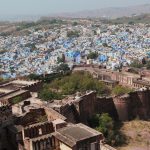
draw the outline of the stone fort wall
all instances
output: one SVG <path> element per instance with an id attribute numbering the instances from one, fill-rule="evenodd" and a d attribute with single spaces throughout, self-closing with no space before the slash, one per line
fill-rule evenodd
<path id="1" fill-rule="evenodd" d="M 66 105 L 62 107 L 60 113 L 66 117 L 68 121 L 73 123 L 80 122 L 85 123 L 83 124 L 88 124 L 88 121 L 94 114 L 109 113 L 111 117 L 112 117 L 116 120 L 126 121 L 136 119 L 134 118 L 144 119 L 146 120 L 150 118 L 150 90 L 145 90 L 143 91 L 136 91 L 122 96 L 116 97 L 108 97 L 110 98 L 104 97 L 96 97 L 96 92 L 92 92 L 89 94 L 87 94 L 82 97 L 71 105 Z"/>

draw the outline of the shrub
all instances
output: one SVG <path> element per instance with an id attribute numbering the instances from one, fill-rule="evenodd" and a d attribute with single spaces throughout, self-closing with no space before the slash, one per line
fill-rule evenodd
<path id="1" fill-rule="evenodd" d="M 82 72 L 77 72 L 73 73 L 69 76 L 63 77 L 63 78 L 58 80 L 58 79 L 55 80 L 48 86 L 53 89 L 54 88 L 56 90 L 60 90 L 63 94 L 68 95 L 73 94 L 78 91 L 83 92 L 87 91 L 88 90 L 93 90 L 97 91 L 98 95 L 101 95 L 105 93 L 109 92 L 108 87 L 104 85 L 105 84 L 95 79 L 93 79 L 93 78 L 89 73 L 85 72 L 84 72 L 80 71 Z"/>
<path id="2" fill-rule="evenodd" d="M 11 102 L 14 104 L 16 104 L 22 101 L 22 97 L 20 96 L 16 96 L 18 97 L 14 97 Z"/>
<path id="3" fill-rule="evenodd" d="M 44 88 L 43 90 L 39 92 L 38 97 L 43 100 L 46 101 L 52 101 L 54 99 L 61 99 L 64 97 L 59 93 L 57 93 L 52 91 L 47 88 Z"/>
<path id="4" fill-rule="evenodd" d="M 96 52 L 90 52 L 87 57 L 89 59 L 96 59 L 98 57 L 98 53 Z"/>
<path id="5" fill-rule="evenodd" d="M 77 37 L 81 36 L 80 35 L 79 31 L 68 31 L 67 33 L 67 37 L 72 38 Z"/>
<path id="6" fill-rule="evenodd" d="M 93 116 L 93 118 L 89 120 L 89 125 L 93 128 L 94 128 L 98 131 L 103 133 L 107 143 L 113 146 L 117 146 L 125 143 L 126 141 L 126 139 L 124 135 L 119 131 L 117 130 L 119 129 L 116 129 L 115 123 L 111 117 L 110 117 L 108 113 L 102 113 L 104 114 L 99 115 L 101 114 L 95 114 L 97 115 Z"/>
<path id="7" fill-rule="evenodd" d="M 112 91 L 113 94 L 119 96 L 120 95 L 124 95 L 124 94 L 132 92 L 133 90 L 127 87 L 123 87 L 123 86 L 118 85 L 116 86 L 115 87 Z"/>

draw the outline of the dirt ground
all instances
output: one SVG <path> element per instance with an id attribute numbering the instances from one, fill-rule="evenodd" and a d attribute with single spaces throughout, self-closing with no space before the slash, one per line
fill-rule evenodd
<path id="1" fill-rule="evenodd" d="M 121 147 L 117 148 L 117 150 L 150 150 L 150 121 L 148 122 L 149 121 L 144 121 L 134 120 L 136 121 L 125 122 L 122 127 L 121 130 L 121 131 L 127 138 L 127 143 L 129 143 Z"/>

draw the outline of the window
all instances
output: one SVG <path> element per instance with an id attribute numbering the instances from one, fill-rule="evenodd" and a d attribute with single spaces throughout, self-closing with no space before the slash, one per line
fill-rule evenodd
<path id="1" fill-rule="evenodd" d="M 42 129 L 40 127 L 39 131 L 39 135 L 42 135 Z"/>
<path id="2" fill-rule="evenodd" d="M 91 143 L 91 150 L 98 150 L 98 146 L 97 142 L 93 142 L 95 143 Z"/>

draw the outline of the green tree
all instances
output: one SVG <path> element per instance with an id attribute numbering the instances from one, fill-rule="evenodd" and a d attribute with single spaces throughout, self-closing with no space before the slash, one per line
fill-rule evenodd
<path id="1" fill-rule="evenodd" d="M 65 64 L 63 63 L 59 65 L 56 69 L 57 72 L 64 72 L 64 73 L 68 71 L 70 71 L 70 69 L 68 65 L 69 64 Z"/>
<path id="2" fill-rule="evenodd" d="M 36 47 L 34 43 L 28 43 L 24 46 L 27 47 L 29 47 L 31 50 L 32 51 L 36 50 Z"/>
<path id="3" fill-rule="evenodd" d="M 90 127 L 95 128 L 99 126 L 99 122 L 100 114 L 98 114 L 94 115 L 90 120 L 89 118 L 88 122 L 90 126 Z"/>
<path id="4" fill-rule="evenodd" d="M 89 59 L 96 59 L 98 57 L 98 53 L 96 52 L 90 52 L 87 57 Z"/>
<path id="5" fill-rule="evenodd" d="M 105 47 L 108 47 L 108 44 L 106 43 L 101 44 Z"/>
<path id="6" fill-rule="evenodd" d="M 107 143 L 113 146 L 117 146 L 125 143 L 126 141 L 126 139 L 124 135 L 116 129 L 116 127 L 115 123 L 108 113 L 102 113 L 104 114 L 99 115 L 101 114 L 96 114 L 93 118 L 89 120 L 89 125 L 93 128 L 94 128 L 98 131 L 103 133 L 103 134 L 106 139 L 106 143 Z"/>
<path id="7" fill-rule="evenodd" d="M 149 60 L 146 64 L 146 67 L 149 71 L 150 69 L 150 62 Z"/>
<path id="8" fill-rule="evenodd" d="M 72 38 L 77 37 L 81 36 L 80 35 L 79 31 L 68 31 L 67 33 L 67 37 Z"/>
<path id="9" fill-rule="evenodd" d="M 139 68 L 141 68 L 145 66 L 140 62 L 138 60 L 134 60 L 130 65 L 130 67 Z"/>
<path id="10" fill-rule="evenodd" d="M 77 22 L 72 22 L 74 23 L 71 25 L 76 26 L 79 24 Z"/>
<path id="11" fill-rule="evenodd" d="M 97 91 L 98 95 L 103 95 L 105 93 L 109 94 L 109 90 L 105 84 L 95 79 L 93 79 L 93 78 L 89 73 L 85 72 L 84 72 L 80 71 L 82 72 L 78 72 L 72 73 L 72 74 L 53 81 L 52 80 L 51 84 L 48 86 L 53 89 L 53 88 L 58 91 L 60 90 L 60 91 L 66 95 L 71 94 L 73 94 L 78 91 L 83 92 L 87 91 L 88 90 L 93 90 Z"/>
<path id="12" fill-rule="evenodd" d="M 112 119 L 109 115 L 110 114 L 104 113 L 99 117 L 99 127 L 98 125 L 97 130 L 101 131 L 104 135 L 108 135 L 109 130 L 112 130 L 114 127 L 114 123 Z"/>
<path id="13" fill-rule="evenodd" d="M 134 21 L 129 21 L 128 24 L 130 25 L 134 25 L 135 24 Z"/>
<path id="14" fill-rule="evenodd" d="M 33 73 L 33 74 L 28 75 L 28 78 L 31 80 L 39 80 L 39 76 Z"/>
<path id="15" fill-rule="evenodd" d="M 57 63 L 59 64 L 60 63 L 64 63 L 65 61 L 65 56 L 63 54 L 62 57 L 57 57 Z"/>

